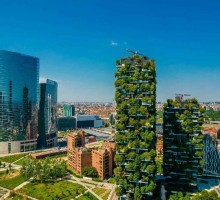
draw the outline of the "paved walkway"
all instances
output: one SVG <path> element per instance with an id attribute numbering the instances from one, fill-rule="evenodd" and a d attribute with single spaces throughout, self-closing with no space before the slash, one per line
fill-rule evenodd
<path id="1" fill-rule="evenodd" d="M 111 190 L 110 194 L 109 195 L 107 200 L 113 200 L 118 199 L 116 196 L 115 190 L 116 186 L 116 184 L 113 184 Z"/>
<path id="2" fill-rule="evenodd" d="M 85 183 L 81 182 L 79 178 L 72 176 L 70 177 L 77 182 L 79 184 L 85 187 L 87 190 L 88 191 L 94 195 L 97 199 L 102 200 L 102 198 L 100 197 L 89 188 L 87 187 Z M 68 181 L 73 182 L 72 180 L 68 180 Z"/>
<path id="3" fill-rule="evenodd" d="M 19 185 L 15 188 L 13 189 L 16 193 L 16 190 L 22 189 L 21 188 L 29 183 L 34 179 L 32 178 L 30 178 L 30 179 L 26 181 Z M 4 199 L 5 198 L 9 197 L 10 193 L 10 189 L 7 193 L 7 194 L 4 195 Z M 36 200 L 38 200 L 32 197 L 31 198 Z M 26 195 L 28 198 L 30 197 Z"/>

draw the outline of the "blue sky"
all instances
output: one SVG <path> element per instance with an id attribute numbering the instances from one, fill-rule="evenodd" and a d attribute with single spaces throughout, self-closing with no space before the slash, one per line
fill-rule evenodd
<path id="1" fill-rule="evenodd" d="M 97 0 L 25 0 L 1 0 L 0 11 L 0 49 L 19 52 L 35 56 L 40 58 L 40 77 L 57 80 L 59 85 L 59 101 L 112 101 L 114 94 L 114 84 L 115 60 L 129 55 L 125 49 L 136 50 L 156 60 L 157 70 L 157 101 L 164 101 L 168 98 L 173 98 L 176 93 L 188 93 L 202 101 L 220 101 L 220 0 L 214 0 L 136 0 L 113 0 L 109 1 Z"/>

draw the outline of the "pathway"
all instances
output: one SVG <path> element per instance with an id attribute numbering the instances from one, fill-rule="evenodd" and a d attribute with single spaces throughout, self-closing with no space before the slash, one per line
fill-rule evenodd
<path id="1" fill-rule="evenodd" d="M 78 177 L 71 176 L 72 179 L 73 179 L 79 184 L 85 187 L 88 191 L 94 195 L 97 199 L 102 200 L 102 198 L 101 198 L 89 188 L 87 187 L 85 183 L 81 182 L 80 179 L 76 178 Z M 67 181 L 73 182 L 74 181 L 70 180 Z"/>
<path id="2" fill-rule="evenodd" d="M 22 183 L 12 190 L 14 190 L 16 193 L 16 190 L 22 189 L 21 188 L 29 183 L 33 180 L 33 177 L 28 180 Z M 10 189 L 7 193 L 7 194 L 4 195 L 4 199 L 5 198 L 9 197 L 10 193 Z M 31 197 L 32 198 L 36 200 L 35 198 Z M 26 196 L 27 196 L 27 195 L 26 194 Z"/>

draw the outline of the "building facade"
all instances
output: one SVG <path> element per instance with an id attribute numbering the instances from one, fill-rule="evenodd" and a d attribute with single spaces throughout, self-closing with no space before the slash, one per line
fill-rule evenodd
<path id="1" fill-rule="evenodd" d="M 76 128 L 76 118 L 74 117 L 59 117 L 57 121 L 58 125 L 58 130 L 61 131 L 68 131 L 75 130 Z"/>
<path id="2" fill-rule="evenodd" d="M 73 169 L 79 174 L 82 175 L 82 171 L 84 167 L 92 166 L 93 167 L 97 170 L 99 178 L 104 179 L 109 177 L 112 176 L 113 170 L 113 159 L 115 151 L 114 152 L 115 148 L 114 142 L 103 142 L 102 147 L 96 148 L 95 147 L 87 148 L 85 146 L 85 132 L 81 131 L 78 131 L 67 135 L 69 136 L 67 138 L 68 160 L 68 165 Z"/>
<path id="3" fill-rule="evenodd" d="M 64 105 L 62 109 L 63 111 L 63 117 L 73 117 L 75 114 L 75 106 L 73 105 Z"/>
<path id="4" fill-rule="evenodd" d="M 77 128 L 88 128 L 92 127 L 96 128 L 103 127 L 104 125 L 104 121 L 97 115 L 76 115 L 76 120 Z"/>
<path id="5" fill-rule="evenodd" d="M 99 178 L 101 178 L 103 181 L 106 178 L 111 177 L 113 172 L 113 149 L 111 148 L 103 148 L 103 147 L 96 150 L 92 150 L 92 166 L 97 170 Z"/>
<path id="6" fill-rule="evenodd" d="M 46 147 L 53 147 L 57 145 L 57 90 L 58 86 L 57 82 L 48 79 L 47 78 L 46 83 L 40 83 L 40 94 L 39 115 L 39 129 L 38 146 L 39 148 Z"/>
<path id="7" fill-rule="evenodd" d="M 204 136 L 204 159 L 203 174 L 205 175 L 209 175 L 220 176 L 220 152 L 218 148 L 219 142 L 219 138 L 212 137 L 211 135 L 206 133 Z"/>
<path id="8" fill-rule="evenodd" d="M 117 186 L 116 192 L 120 197 L 122 199 L 150 199 L 152 196 L 156 186 L 154 180 L 156 168 L 155 162 L 156 124 L 156 73 L 154 60 L 150 60 L 145 56 L 141 56 L 137 53 L 132 54 L 134 55 L 116 61 L 117 72 L 115 74 L 116 79 L 115 84 L 116 90 L 115 94 L 116 108 L 116 154 L 114 159 L 117 167 L 114 171 L 116 176 Z"/>
<path id="9" fill-rule="evenodd" d="M 79 147 L 84 147 L 85 145 L 85 132 L 80 130 L 81 131 L 78 131 L 68 134 L 68 141 L 67 148 L 70 149 L 76 148 Z"/>
<path id="10" fill-rule="evenodd" d="M 23 151 L 27 151 L 36 149 L 37 142 L 38 126 L 38 103 L 39 81 L 39 60 L 38 58 L 22 54 L 8 51 L 0 50 L 0 153 L 13 153 Z"/>
<path id="11" fill-rule="evenodd" d="M 92 166 L 92 149 L 87 148 L 83 147 L 76 147 L 78 148 L 68 149 L 68 165 L 73 169 L 79 174 L 82 175 L 82 171 L 84 167 L 87 167 Z"/>
<path id="12" fill-rule="evenodd" d="M 164 105 L 163 143 L 163 147 L 164 153 L 163 157 L 164 171 L 164 176 L 167 176 L 166 183 L 166 190 L 170 193 L 178 191 L 193 192 L 197 190 L 197 175 L 202 174 L 203 156 L 203 140 L 202 127 L 204 115 L 204 109 L 201 107 L 196 99 L 188 99 L 184 100 L 179 98 L 175 100 L 169 99 Z"/>

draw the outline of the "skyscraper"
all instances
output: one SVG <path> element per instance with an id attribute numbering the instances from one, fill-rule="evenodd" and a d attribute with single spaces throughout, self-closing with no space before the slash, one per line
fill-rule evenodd
<path id="1" fill-rule="evenodd" d="M 35 57 L 30 56 L 18 53 L 0 50 L 0 153 L 7 153 L 25 151 L 29 150 L 33 150 L 36 148 L 38 128 L 38 117 L 37 113 L 38 109 L 38 92 L 39 84 L 38 86 L 39 78 L 39 59 Z"/>
<path id="2" fill-rule="evenodd" d="M 64 105 L 63 108 L 63 117 L 71 117 L 75 115 L 75 106 L 73 105 Z"/>
<path id="3" fill-rule="evenodd" d="M 130 56 L 116 61 L 117 71 L 115 74 L 116 79 L 115 84 L 116 90 L 115 94 L 116 108 L 116 154 L 114 159 L 117 166 L 114 171 L 116 177 L 117 185 L 116 193 L 123 199 L 148 199 L 152 197 L 155 186 L 154 178 L 156 169 L 155 160 L 155 152 L 156 134 L 155 136 L 156 122 L 155 118 L 156 114 L 156 73 L 154 60 L 151 60 L 145 56 L 140 56 L 136 51 Z"/>
<path id="4" fill-rule="evenodd" d="M 47 78 L 46 83 L 40 83 L 40 94 L 39 123 L 39 132 L 38 143 L 38 147 L 42 148 L 43 147 L 51 147 L 56 146 L 57 142 L 57 89 L 58 85 L 57 82 L 48 79 Z"/>
<path id="5" fill-rule="evenodd" d="M 197 100 L 193 98 L 184 100 L 178 97 L 174 100 L 170 99 L 165 103 L 164 108 L 163 143 L 164 155 L 164 176 L 169 177 L 166 181 L 166 189 L 168 192 L 177 191 L 192 192 L 197 190 L 197 176 L 202 173 L 203 157 L 203 136 L 201 131 L 202 127 L 204 114 L 204 110 L 199 104 Z"/>

